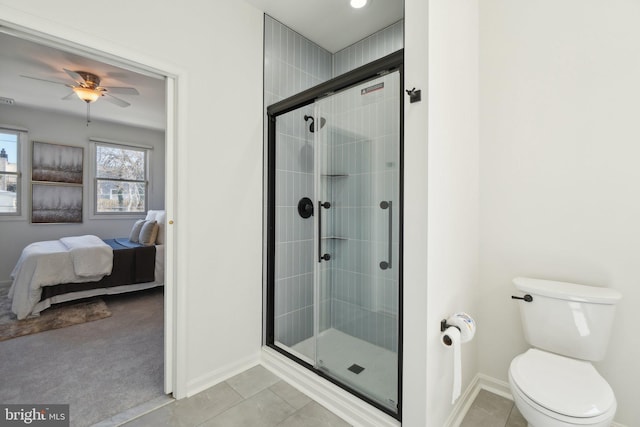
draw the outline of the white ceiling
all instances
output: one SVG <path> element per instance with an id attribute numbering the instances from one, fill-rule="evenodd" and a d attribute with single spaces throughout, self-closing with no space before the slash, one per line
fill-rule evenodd
<path id="1" fill-rule="evenodd" d="M 266 13 L 332 53 L 336 52 L 404 18 L 404 0 L 370 0 L 368 5 L 360 9 L 355 9 L 351 7 L 348 0 L 244 0 Z"/>
<path id="2" fill-rule="evenodd" d="M 74 83 L 64 70 L 84 71 L 99 75 L 103 87 L 135 87 L 140 95 L 115 95 L 132 105 L 123 108 L 101 99 L 91 104 L 91 120 L 101 120 L 155 129 L 164 129 L 166 124 L 165 111 L 165 84 L 163 79 L 146 72 L 134 72 L 124 66 L 105 63 L 71 51 L 67 48 L 59 49 L 33 42 L 7 34 L 0 27 L 0 97 L 15 99 L 15 105 L 61 112 L 85 118 L 87 110 L 86 104 L 75 97 L 62 101 L 72 90 L 64 85 Z M 402 19 L 404 12 L 404 0 L 369 0 L 369 4 L 360 10 L 351 8 L 348 0 L 244 0 L 333 53 L 358 41 Z M 21 77 L 23 75 L 63 83 L 57 84 Z"/>
<path id="3" fill-rule="evenodd" d="M 164 129 L 166 125 L 165 110 L 165 81 L 150 74 L 145 75 L 66 51 L 56 49 L 6 34 L 0 31 L 0 97 L 15 99 L 14 105 L 61 112 L 86 118 L 87 105 L 75 96 L 67 100 L 61 99 L 73 91 L 63 85 L 21 77 L 23 75 L 68 84 L 76 84 L 63 69 L 88 72 L 98 75 L 101 79 L 100 85 L 106 87 L 135 87 L 140 95 L 114 95 L 132 105 L 124 108 L 100 99 L 90 105 L 92 120 L 101 120 L 155 129 Z"/>

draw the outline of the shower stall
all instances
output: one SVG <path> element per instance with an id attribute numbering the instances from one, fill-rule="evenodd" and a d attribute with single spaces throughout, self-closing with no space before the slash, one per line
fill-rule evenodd
<path id="1" fill-rule="evenodd" d="M 399 51 L 268 107 L 267 238 L 267 289 L 266 340 L 268 345 L 385 412 L 400 420 L 402 333 L 402 152 L 403 141 L 402 118 L 402 76 L 403 52 Z"/>

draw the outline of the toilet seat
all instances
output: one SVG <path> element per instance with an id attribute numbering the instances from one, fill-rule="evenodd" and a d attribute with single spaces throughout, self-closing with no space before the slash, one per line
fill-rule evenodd
<path id="1" fill-rule="evenodd" d="M 550 353 L 536 349 L 531 349 L 513 359 L 509 370 L 510 378 L 518 393 L 524 399 L 531 405 L 536 406 L 539 410 L 556 419 L 569 421 L 575 424 L 591 424 L 600 419 L 607 416 L 616 409 L 616 402 L 615 397 L 608 383 L 604 380 L 590 363 Z"/>
<path id="2" fill-rule="evenodd" d="M 609 411 L 597 417 L 591 418 L 578 418 L 570 417 L 553 412 L 537 404 L 528 398 L 513 382 L 512 376 L 510 374 L 509 381 L 515 404 L 525 419 L 529 422 L 528 426 L 561 427 L 610 427 L 617 409 L 616 405 Z"/>

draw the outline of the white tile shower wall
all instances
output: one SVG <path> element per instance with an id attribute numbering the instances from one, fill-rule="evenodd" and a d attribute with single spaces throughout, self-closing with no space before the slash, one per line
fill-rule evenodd
<path id="1" fill-rule="evenodd" d="M 392 53 L 403 48 L 404 44 L 404 19 L 396 23 L 389 26 L 356 43 L 337 52 L 333 56 L 333 77 L 337 76 Z"/>
<path id="2" fill-rule="evenodd" d="M 290 346 L 313 335 L 313 272 L 314 264 L 313 219 L 302 219 L 297 212 L 297 202 L 305 196 L 315 200 L 313 192 L 313 134 L 309 132 L 309 123 L 304 121 L 304 114 L 312 114 L 312 106 L 279 116 L 277 124 L 276 173 L 276 217 L 275 320 L 275 340 Z M 331 78 L 331 54 L 270 17 L 265 15 L 265 65 L 264 72 L 265 112 L 267 106 L 314 86 Z"/>
<path id="3" fill-rule="evenodd" d="M 264 42 L 265 60 L 265 107 L 332 78 L 332 54 L 302 36 L 271 17 L 265 15 L 265 38 Z"/>

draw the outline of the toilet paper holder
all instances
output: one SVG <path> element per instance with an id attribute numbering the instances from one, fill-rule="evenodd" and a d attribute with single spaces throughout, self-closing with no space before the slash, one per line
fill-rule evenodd
<path id="1" fill-rule="evenodd" d="M 443 319 L 440 324 L 440 331 L 443 332 L 449 327 L 454 327 L 460 331 L 461 331 L 459 326 L 447 323 L 447 319 Z"/>
<path id="2" fill-rule="evenodd" d="M 447 319 L 442 319 L 440 328 L 441 332 L 444 332 L 447 328 L 452 327 L 458 329 L 461 333 L 461 330 L 459 326 L 450 324 L 447 322 Z M 454 343 L 448 335 L 444 335 L 443 338 L 443 342 L 446 346 L 450 346 Z"/>

